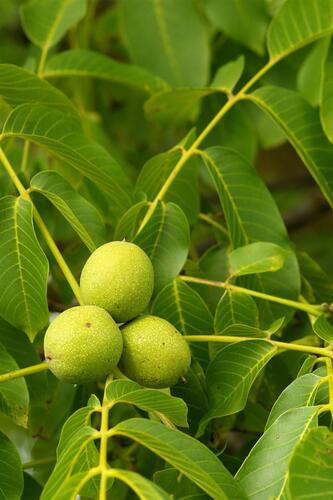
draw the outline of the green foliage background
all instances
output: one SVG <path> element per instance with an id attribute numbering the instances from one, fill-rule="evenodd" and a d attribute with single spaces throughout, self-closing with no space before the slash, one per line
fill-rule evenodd
<path id="1" fill-rule="evenodd" d="M 0 499 L 56 499 L 84 498 L 203 499 L 333 498 L 333 433 L 332 301 L 333 111 L 332 0 L 2 0 L 0 22 L 0 401 Z M 136 243 L 150 255 L 155 271 L 155 292 L 148 311 L 170 321 L 190 342 L 193 358 L 186 382 L 164 391 L 143 388 L 118 374 L 104 383 L 74 386 L 57 381 L 43 362 L 43 335 L 52 316 L 82 301 L 78 284 L 81 269 L 90 253 L 104 242 L 125 238 Z"/>

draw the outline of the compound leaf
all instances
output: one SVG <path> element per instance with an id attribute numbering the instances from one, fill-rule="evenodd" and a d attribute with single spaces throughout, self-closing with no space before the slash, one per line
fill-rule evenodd
<path id="1" fill-rule="evenodd" d="M 67 163 L 96 184 L 109 196 L 111 203 L 110 210 L 116 214 L 121 213 L 131 206 L 130 184 L 125 173 L 114 159 L 104 148 L 85 137 L 77 122 L 71 120 L 62 113 L 47 107 L 38 105 L 23 104 L 15 109 L 8 117 L 3 128 L 2 138 L 8 138 L 19 137 L 37 144 L 46 148 L 48 152 Z"/>
<path id="2" fill-rule="evenodd" d="M 302 440 L 310 428 L 314 427 L 317 423 L 318 407 L 308 407 L 302 407 L 290 410 L 282 414 L 268 429 L 257 442 L 243 463 L 235 477 L 247 493 L 249 499 L 258 500 L 265 500 L 268 498 L 282 498 L 284 494 L 289 472 L 289 463 L 295 453 L 296 447 Z"/>
<path id="3" fill-rule="evenodd" d="M 237 486 L 233 478 L 216 456 L 205 446 L 201 443 L 193 438 L 179 431 L 168 428 L 157 422 L 134 418 L 122 422 L 116 425 L 112 430 L 112 435 L 125 436 L 143 445 L 155 453 L 176 468 L 197 485 L 204 491 L 214 498 L 218 498 L 222 500 L 226 500 L 230 498 L 244 499 L 245 495 Z"/>

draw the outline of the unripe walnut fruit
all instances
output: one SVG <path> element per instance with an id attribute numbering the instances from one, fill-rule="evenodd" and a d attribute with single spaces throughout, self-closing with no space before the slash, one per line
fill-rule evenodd
<path id="1" fill-rule="evenodd" d="M 147 316 L 140 317 L 121 327 L 124 347 L 119 366 L 125 375 L 131 379 L 146 387 L 155 388 L 162 388 L 169 387 L 177 383 L 180 378 L 185 375 L 190 366 L 191 360 L 191 355 L 189 347 L 186 341 L 174 326 L 164 319 L 154 316 Z"/>
<path id="2" fill-rule="evenodd" d="M 123 348 L 122 336 L 116 323 L 106 311 L 96 306 L 89 305 L 70 308 L 57 316 L 47 329 L 44 340 L 44 347 L 45 357 L 50 369 L 56 377 L 63 381 L 71 383 L 84 383 L 101 379 L 111 373 L 118 364 Z"/>
<path id="3" fill-rule="evenodd" d="M 154 273 L 152 264 L 149 258 L 143 250 L 133 243 L 122 241 L 115 241 L 103 245 L 94 251 L 88 259 L 82 271 L 80 283 L 81 291 L 84 303 L 98 306 L 107 310 L 118 323 L 126 322 L 137 316 L 145 310 L 152 296 L 154 284 Z"/>

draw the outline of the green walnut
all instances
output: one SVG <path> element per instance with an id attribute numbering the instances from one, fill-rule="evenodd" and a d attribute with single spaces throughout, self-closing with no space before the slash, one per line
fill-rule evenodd
<path id="1" fill-rule="evenodd" d="M 112 372 L 119 362 L 123 347 L 122 336 L 116 323 L 106 311 L 96 306 L 77 306 L 67 310 L 57 316 L 47 329 L 44 340 L 44 353 L 50 369 L 56 377 L 65 382 L 74 383 L 84 383 L 99 380 Z"/>
<path id="2" fill-rule="evenodd" d="M 164 388 L 169 387 L 177 383 L 180 378 L 185 375 L 190 366 L 191 360 L 191 355 L 189 347 L 186 341 L 174 326 L 167 321 L 158 317 L 149 315 L 140 317 L 121 327 L 124 347 L 119 367 L 127 377 L 146 387 L 155 388 Z"/>
<path id="3" fill-rule="evenodd" d="M 154 281 L 154 273 L 152 264 L 149 258 L 143 250 L 133 243 L 122 241 L 115 241 L 103 245 L 94 251 L 88 259 L 82 271 L 80 283 L 81 291 L 84 303 L 98 306 L 107 310 L 118 323 L 126 322 L 142 313 L 147 307 L 153 293 Z"/>

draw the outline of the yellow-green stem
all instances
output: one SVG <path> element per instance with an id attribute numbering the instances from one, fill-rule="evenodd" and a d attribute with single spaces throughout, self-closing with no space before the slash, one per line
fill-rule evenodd
<path id="1" fill-rule="evenodd" d="M 83 306 L 83 302 L 79 286 L 75 278 L 55 243 L 44 222 L 33 203 L 28 191 L 26 190 L 2 149 L 0 147 L 0 160 L 20 195 L 31 202 L 34 208 L 34 219 L 55 259 L 69 284 L 79 304 Z"/>
<path id="2" fill-rule="evenodd" d="M 238 102 L 244 98 L 245 92 L 257 82 L 278 60 L 277 59 L 270 61 L 243 86 L 238 93 L 234 95 L 230 95 L 226 102 L 192 144 L 188 150 L 184 150 L 182 155 L 160 190 L 150 205 L 138 229 L 137 234 L 141 233 L 140 232 L 150 219 L 155 210 L 157 205 L 163 198 L 173 182 L 189 158 L 190 158 L 195 154 L 197 154 L 197 149 L 202 143 L 212 130 L 229 110 Z"/>
<path id="3" fill-rule="evenodd" d="M 189 276 L 182 275 L 178 277 L 183 281 L 191 283 L 195 283 L 200 285 L 209 286 L 226 289 L 234 291 L 242 292 L 248 295 L 258 298 L 278 303 L 307 312 L 309 314 L 317 316 L 323 313 L 323 311 L 320 305 L 316 305 L 306 304 L 301 302 L 283 298 L 281 297 L 271 295 L 242 287 L 226 282 L 211 280 Z"/>
<path id="4" fill-rule="evenodd" d="M 333 359 L 333 353 L 324 348 L 317 347 L 276 341 L 269 339 L 259 339 L 255 337 L 241 337 L 217 335 L 185 335 L 184 339 L 189 342 L 206 342 L 229 343 L 234 343 L 251 340 L 264 340 L 270 343 L 279 349 L 284 350 L 290 350 L 324 356 L 328 358 Z"/>
<path id="5" fill-rule="evenodd" d="M 42 49 L 38 67 L 37 74 L 40 78 L 43 78 L 43 75 L 47 57 L 49 49 L 49 45 L 45 45 Z"/>
<path id="6" fill-rule="evenodd" d="M 0 375 L 0 383 L 3 382 L 17 378 L 24 377 L 30 375 L 31 375 L 45 371 L 47 371 L 49 368 L 48 364 L 45 362 L 39 364 L 30 366 L 28 367 L 6 373 Z"/>
<path id="7" fill-rule="evenodd" d="M 100 440 L 100 456 L 99 467 L 101 471 L 101 476 L 99 496 L 99 500 L 106 500 L 107 484 L 107 474 L 108 470 L 107 457 L 108 435 L 108 428 L 109 406 L 104 404 L 103 405 L 101 413 Z"/>

